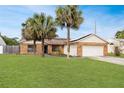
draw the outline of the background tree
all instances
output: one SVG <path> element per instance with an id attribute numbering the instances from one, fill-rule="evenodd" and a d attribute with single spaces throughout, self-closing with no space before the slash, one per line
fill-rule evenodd
<path id="1" fill-rule="evenodd" d="M 69 58 L 70 52 L 70 29 L 75 29 L 75 30 L 79 29 L 79 27 L 83 21 L 84 20 L 82 16 L 82 11 L 80 11 L 78 6 L 74 5 L 67 5 L 69 6 L 65 6 L 61 7 L 61 6 L 57 8 L 56 13 L 56 22 L 58 26 L 60 26 L 63 30 L 64 26 L 67 30 L 67 50 L 68 54 L 67 52 L 67 58 Z"/>
<path id="2" fill-rule="evenodd" d="M 124 30 L 120 31 L 118 31 L 115 35 L 116 38 L 120 39 L 124 39 Z"/>
<path id="3" fill-rule="evenodd" d="M 114 52 L 116 56 L 120 56 L 120 50 L 118 46 L 116 46 Z"/>
<path id="4" fill-rule="evenodd" d="M 5 36 L 1 35 L 1 36 L 7 45 L 18 45 L 19 43 L 18 38 L 17 37 L 13 38 L 12 38 Z"/>

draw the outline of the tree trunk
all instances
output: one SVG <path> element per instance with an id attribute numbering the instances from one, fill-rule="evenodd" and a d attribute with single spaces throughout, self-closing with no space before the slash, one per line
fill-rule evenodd
<path id="1" fill-rule="evenodd" d="M 42 41 L 42 55 L 40 56 L 44 57 L 44 39 L 40 40 Z"/>
<path id="2" fill-rule="evenodd" d="M 70 52 L 70 27 L 67 27 L 67 57 L 69 60 Z"/>
<path id="3" fill-rule="evenodd" d="M 35 56 L 36 52 L 36 40 L 34 40 L 33 44 L 34 42 L 34 50 L 33 51 Z"/>
<path id="4" fill-rule="evenodd" d="M 35 31 L 33 31 L 33 36 L 34 42 L 33 40 L 34 46 L 34 50 L 33 51 L 35 56 L 36 52 L 36 41 L 35 34 L 36 36 Z"/>

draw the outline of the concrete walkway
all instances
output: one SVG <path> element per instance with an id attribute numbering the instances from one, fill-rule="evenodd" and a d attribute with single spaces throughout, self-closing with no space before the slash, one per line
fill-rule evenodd
<path id="1" fill-rule="evenodd" d="M 120 58 L 107 56 L 105 57 L 91 57 L 91 59 L 100 60 L 101 61 L 105 61 L 111 63 L 122 65 L 124 65 L 124 58 Z"/>

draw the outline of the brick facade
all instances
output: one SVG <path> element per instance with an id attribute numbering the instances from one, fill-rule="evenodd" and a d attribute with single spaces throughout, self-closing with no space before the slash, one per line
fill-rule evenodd
<path id="1" fill-rule="evenodd" d="M 77 55 L 78 57 L 82 56 L 82 44 L 81 43 L 77 43 Z"/>
<path id="2" fill-rule="evenodd" d="M 27 54 L 29 52 L 27 51 L 28 47 L 27 44 L 25 44 L 21 43 L 20 46 L 20 54 Z"/>
<path id="3" fill-rule="evenodd" d="M 82 57 L 83 55 L 83 51 L 82 53 L 83 49 L 82 51 L 83 48 L 81 48 L 85 45 L 86 46 L 103 46 L 103 50 L 104 56 L 107 56 L 108 54 L 108 50 L 107 43 L 102 43 L 88 42 L 79 42 L 75 43 L 77 44 L 77 56 Z M 24 43 L 21 43 L 20 46 L 20 54 L 34 54 L 32 53 L 28 53 L 28 44 Z M 36 44 L 36 53 L 37 55 L 41 55 L 42 53 L 42 48 L 41 44 Z M 48 54 L 54 54 L 54 52 L 52 50 L 52 45 L 48 45 Z M 59 45 L 60 54 L 64 54 L 64 45 Z"/>
<path id="4" fill-rule="evenodd" d="M 20 54 L 33 54 L 33 52 L 31 53 L 28 52 L 28 44 L 24 43 L 26 44 L 22 43 L 20 45 Z M 36 55 L 41 55 L 42 53 L 42 48 L 41 44 L 36 44 Z M 48 54 L 53 54 L 54 52 L 52 50 L 52 45 L 48 45 Z M 60 54 L 64 54 L 64 45 L 59 45 Z"/>
<path id="5" fill-rule="evenodd" d="M 48 54 L 52 54 L 52 46 L 50 45 L 48 45 Z"/>
<path id="6" fill-rule="evenodd" d="M 41 55 L 42 53 L 42 48 L 41 44 L 36 44 L 36 53 L 37 55 Z"/>
<path id="7" fill-rule="evenodd" d="M 105 46 L 104 44 L 104 49 L 103 50 L 104 56 L 107 56 L 108 54 L 108 48 L 107 43 Z"/>

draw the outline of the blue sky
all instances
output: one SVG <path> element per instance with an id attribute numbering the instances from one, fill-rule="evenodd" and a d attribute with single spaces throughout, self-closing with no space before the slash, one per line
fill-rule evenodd
<path id="1" fill-rule="evenodd" d="M 90 33 L 94 33 L 94 24 L 96 19 L 97 29 L 97 35 L 98 35 L 106 39 L 111 38 L 113 38 L 115 34 L 118 30 L 120 30 L 124 29 L 124 6 L 93 6 L 84 5 L 78 7 L 82 10 L 84 19 L 84 23 L 82 25 L 81 23 L 80 29 L 76 31 L 72 30 L 71 31 L 71 38 L 74 39 Z M 35 13 L 45 12 L 47 15 L 51 15 L 51 16 L 55 17 L 55 10 L 57 6 L 0 6 L 0 31 L 2 35 L 6 35 L 10 37 L 17 37 L 21 38 L 21 23 L 23 23 L 27 18 L 32 16 Z M 66 29 L 62 30 L 59 27 L 57 33 L 60 37 L 66 37 Z"/>

